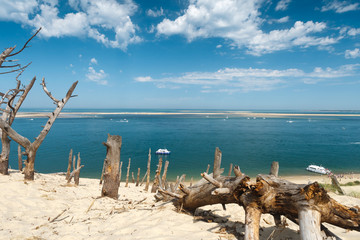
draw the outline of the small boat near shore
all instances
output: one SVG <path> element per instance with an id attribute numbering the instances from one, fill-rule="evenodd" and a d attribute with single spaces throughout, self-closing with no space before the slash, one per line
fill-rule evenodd
<path id="1" fill-rule="evenodd" d="M 172 152 L 166 149 L 158 149 L 156 152 L 157 155 L 168 155 Z"/>
<path id="2" fill-rule="evenodd" d="M 305 169 L 308 171 L 309 171 L 321 174 L 330 174 L 331 172 L 330 170 L 325 168 L 321 166 L 314 165 L 310 165 Z"/>

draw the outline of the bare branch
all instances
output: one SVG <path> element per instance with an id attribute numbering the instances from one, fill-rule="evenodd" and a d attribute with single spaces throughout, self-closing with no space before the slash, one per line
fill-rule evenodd
<path id="1" fill-rule="evenodd" d="M 5 49 L 5 51 L 3 51 L 0 55 L 0 68 L 2 64 L 5 60 L 15 48 L 15 47 L 16 46 Z"/>
<path id="2" fill-rule="evenodd" d="M 16 142 L 22 146 L 26 149 L 27 149 L 30 147 L 31 143 L 27 138 L 22 136 L 16 132 L 16 131 L 11 128 L 9 124 L 5 121 L 1 119 L 0 120 L 0 128 L 4 131 L 5 131 L 7 135 L 8 135 Z"/>
<path id="3" fill-rule="evenodd" d="M 0 74 L 6 74 L 16 72 L 23 70 L 28 67 L 31 63 L 31 62 L 25 66 L 18 69 L 13 70 L 11 71 L 5 72 L 1 72 Z M 1 59 L 0 62 L 1 64 Z"/>
<path id="4" fill-rule="evenodd" d="M 183 196 L 178 194 L 163 190 L 160 188 L 159 187 L 158 191 L 163 194 L 168 195 L 172 197 L 179 198 L 177 199 L 182 199 L 183 197 Z"/>
<path id="5" fill-rule="evenodd" d="M 202 177 L 215 186 L 219 188 L 222 188 L 222 184 L 223 183 L 219 182 L 209 175 L 204 172 L 204 173 L 201 174 Z"/>
<path id="6" fill-rule="evenodd" d="M 33 36 L 29 38 L 22 48 L 22 50 L 21 48 L 18 52 L 11 54 L 9 54 L 8 57 L 11 57 L 16 55 L 23 51 L 27 46 L 28 43 L 39 33 L 42 28 L 41 27 L 34 33 L 36 34 L 31 35 Z"/>
<path id="7" fill-rule="evenodd" d="M 53 100 L 55 104 L 59 103 L 60 101 L 53 97 L 51 93 L 52 92 L 49 92 L 46 86 L 45 80 L 46 79 L 42 78 L 42 82 L 41 84 L 43 87 L 44 92 Z"/>

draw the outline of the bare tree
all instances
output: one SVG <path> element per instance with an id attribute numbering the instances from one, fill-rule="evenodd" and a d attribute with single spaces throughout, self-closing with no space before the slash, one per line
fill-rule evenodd
<path id="1" fill-rule="evenodd" d="M 0 74 L 5 74 L 15 72 L 19 72 L 16 78 L 16 87 L 13 89 L 11 89 L 4 93 L 0 93 L 0 109 L 1 119 L 11 126 L 14 120 L 17 113 L 26 97 L 28 93 L 31 89 L 36 79 L 35 76 L 27 86 L 23 86 L 19 78 L 22 73 L 30 64 L 29 63 L 23 67 L 21 64 L 17 63 L 16 64 L 17 60 L 8 59 L 21 53 L 27 46 L 30 41 L 37 35 L 41 28 L 39 28 L 38 31 L 29 38 L 22 48 L 18 52 L 12 53 L 15 49 L 15 47 L 10 47 L 3 51 L 0 55 L 0 69 L 11 69 L 11 70 L 0 72 Z M 0 174 L 8 174 L 9 159 L 10 149 L 10 140 L 7 133 L 4 131 L 0 131 L 2 147 L 2 150 L 0 156 Z M 3 65 L 3 63 L 8 63 L 7 65 Z"/>
<path id="2" fill-rule="evenodd" d="M 58 100 L 52 96 L 52 94 L 47 90 L 44 77 L 41 84 L 46 94 L 53 100 L 56 105 L 55 110 L 48 116 L 49 118 L 42 130 L 36 138 L 34 142 L 31 142 L 30 140 L 16 132 L 7 122 L 0 118 L 0 128 L 9 136 L 16 142 L 26 149 L 24 155 L 26 156 L 24 174 L 25 172 L 25 180 L 34 180 L 34 166 L 36 154 L 38 149 L 50 130 L 54 122 L 69 99 L 74 96 L 72 94 L 76 87 L 78 81 L 74 82 L 68 91 L 66 95 L 62 100 Z"/>

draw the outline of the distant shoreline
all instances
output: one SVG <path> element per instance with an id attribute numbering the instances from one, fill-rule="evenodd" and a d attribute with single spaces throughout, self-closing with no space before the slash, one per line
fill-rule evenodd
<path id="1" fill-rule="evenodd" d="M 246 117 L 274 118 L 295 117 L 360 117 L 360 114 L 352 114 L 346 113 L 342 114 L 336 113 L 261 113 L 245 111 L 225 111 L 221 112 L 64 112 L 60 114 L 60 117 L 83 117 L 95 115 L 145 115 L 149 116 L 153 115 L 158 116 L 164 115 L 171 116 L 191 115 L 206 116 L 220 116 L 227 115 L 225 116 Z M 18 112 L 17 115 L 18 118 L 43 118 L 47 117 L 52 113 L 48 112 Z"/>

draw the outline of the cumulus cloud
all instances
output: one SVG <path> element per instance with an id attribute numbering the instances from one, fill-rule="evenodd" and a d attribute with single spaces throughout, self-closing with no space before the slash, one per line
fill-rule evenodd
<path id="1" fill-rule="evenodd" d="M 68 0 L 71 11 L 64 14 L 59 14 L 59 3 L 57 0 L 16 0 L 12 1 L 4 0 L 0 0 L 1 9 L 0 10 L 0 19 L 13 21 L 36 28 L 43 27 L 39 35 L 45 37 L 62 37 L 67 36 L 82 37 L 86 36 L 92 38 L 108 47 L 119 48 L 125 51 L 129 44 L 140 42 L 141 38 L 136 35 L 137 26 L 133 24 L 130 17 L 137 11 L 137 5 L 131 0 L 127 0 L 122 3 L 120 3 L 115 0 Z M 114 36 L 111 40 L 104 32 L 113 32 Z M 65 1 L 60 1 L 63 5 Z"/>
<path id="2" fill-rule="evenodd" d="M 201 92 L 210 92 L 219 91 L 228 92 L 229 88 L 233 92 L 242 91 L 240 92 L 259 91 L 267 91 L 281 87 L 289 81 L 294 79 L 298 79 L 308 84 L 313 84 L 326 79 L 333 79 L 357 75 L 359 75 L 360 64 L 354 64 L 352 65 L 343 65 L 336 69 L 316 67 L 313 71 L 307 73 L 302 70 L 294 68 L 295 69 L 276 70 L 272 69 L 244 68 L 227 68 L 221 69 L 215 72 L 193 72 L 185 73 L 178 77 L 154 78 L 150 76 L 140 77 L 135 78 L 134 81 L 145 83 L 154 83 L 158 88 L 162 88 L 166 87 L 171 88 L 183 86 L 196 85 L 202 88 Z"/>
<path id="3" fill-rule="evenodd" d="M 360 57 L 360 49 L 358 48 L 353 49 L 355 50 L 346 50 L 345 53 L 345 58 L 349 59 L 352 58 L 356 58 Z"/>
<path id="4" fill-rule="evenodd" d="M 104 71 L 105 70 L 99 70 L 99 72 L 95 72 L 97 71 L 92 67 L 90 66 L 88 69 L 88 73 L 86 75 L 87 80 L 94 82 L 100 85 L 108 85 L 108 81 L 104 79 L 108 76 L 107 75 Z"/>
<path id="5" fill-rule="evenodd" d="M 278 11 L 283 11 L 287 9 L 289 4 L 291 1 L 292 0 L 280 0 L 276 6 L 275 10 Z"/>
<path id="6" fill-rule="evenodd" d="M 345 12 L 359 10 L 360 8 L 360 4 L 358 3 L 350 3 L 349 1 L 345 1 L 331 0 L 333 1 L 329 1 L 326 5 L 324 5 L 321 9 L 322 12 L 327 11 L 334 11 L 337 13 L 343 13 Z"/>
<path id="7" fill-rule="evenodd" d="M 190 41 L 199 38 L 221 37 L 229 40 L 234 46 L 247 48 L 249 54 L 258 55 L 291 48 L 295 46 L 301 47 L 318 46 L 326 46 L 336 42 L 339 40 L 329 37 L 321 37 L 313 36 L 317 33 L 323 32 L 326 28 L 326 24 L 321 22 L 315 22 L 311 21 L 305 22 L 297 21 L 292 28 L 286 29 L 274 30 L 268 33 L 262 31 L 260 27 L 264 21 L 260 16 L 259 9 L 264 0 L 191 0 L 190 4 L 183 14 L 174 20 L 165 19 L 160 23 L 156 27 L 158 35 L 173 35 L 177 34 L 184 35 Z M 287 16 L 280 21 L 288 21 Z"/>
<path id="8" fill-rule="evenodd" d="M 90 63 L 91 64 L 97 64 L 98 63 L 96 59 L 95 58 L 91 58 Z"/>
<path id="9" fill-rule="evenodd" d="M 146 14 L 151 17 L 159 17 L 164 15 L 164 13 L 163 8 L 158 9 L 160 10 L 156 10 L 148 9 L 146 12 Z"/>

